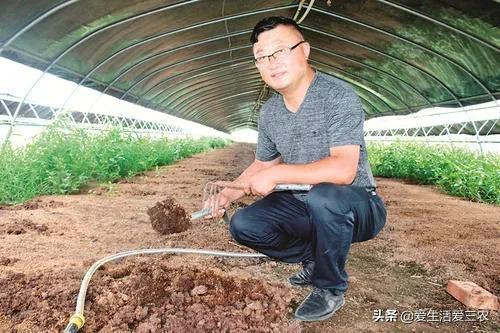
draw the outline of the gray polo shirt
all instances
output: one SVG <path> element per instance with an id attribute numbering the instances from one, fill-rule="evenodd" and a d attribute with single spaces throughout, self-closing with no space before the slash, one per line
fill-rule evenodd
<path id="1" fill-rule="evenodd" d="M 284 164 L 305 164 L 320 160 L 330 155 L 330 147 L 349 145 L 360 145 L 360 156 L 356 176 L 352 185 L 364 187 L 375 187 L 376 185 L 368 162 L 363 130 L 364 112 L 359 99 L 351 87 L 346 83 L 329 75 L 316 71 L 315 76 L 298 111 L 294 112 L 288 111 L 280 94 L 275 93 L 261 108 L 258 126 L 258 140 L 256 158 L 262 161 L 269 161 L 281 156 Z M 299 199 L 304 200 L 305 195 L 296 194 Z"/>

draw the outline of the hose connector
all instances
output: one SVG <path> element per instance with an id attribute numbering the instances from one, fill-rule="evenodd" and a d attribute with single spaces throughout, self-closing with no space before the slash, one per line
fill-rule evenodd
<path id="1" fill-rule="evenodd" d="M 75 333 L 83 327 L 85 322 L 85 319 L 83 315 L 76 313 L 74 314 L 73 314 L 69 321 L 69 322 L 64 331 L 64 333 Z"/>

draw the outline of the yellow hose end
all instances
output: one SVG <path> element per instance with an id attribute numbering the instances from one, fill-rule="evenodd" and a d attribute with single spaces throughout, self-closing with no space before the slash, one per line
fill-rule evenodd
<path id="1" fill-rule="evenodd" d="M 80 314 L 75 313 L 71 318 L 70 317 L 69 323 L 73 323 L 74 324 L 80 329 L 84 326 L 85 320 L 84 316 Z"/>

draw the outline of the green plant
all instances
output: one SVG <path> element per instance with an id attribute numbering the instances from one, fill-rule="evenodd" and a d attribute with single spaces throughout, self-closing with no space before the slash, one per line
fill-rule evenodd
<path id="1" fill-rule="evenodd" d="M 369 158 L 374 176 L 406 178 L 414 180 L 422 184 L 435 184 L 448 193 L 456 196 L 460 196 L 475 201 L 496 204 L 500 204 L 500 156 L 492 154 L 478 154 L 474 152 L 442 145 L 432 146 L 422 144 L 397 142 L 389 145 L 373 144 L 368 145 Z"/>
<path id="2" fill-rule="evenodd" d="M 172 140 L 165 137 L 158 139 L 152 139 L 136 135 L 132 133 L 124 133 L 118 128 L 111 128 L 95 134 L 70 126 L 62 121 L 50 127 L 40 135 L 30 144 L 23 148 L 15 149 L 7 145 L 0 154 L 0 204 L 13 204 L 25 201 L 41 194 L 61 194 L 77 192 L 85 184 L 92 180 L 101 183 L 108 183 L 124 177 L 130 177 L 140 172 L 171 163 L 177 160 L 207 150 L 224 147 L 229 141 L 218 138 L 207 138 L 195 139 L 189 138 Z"/>

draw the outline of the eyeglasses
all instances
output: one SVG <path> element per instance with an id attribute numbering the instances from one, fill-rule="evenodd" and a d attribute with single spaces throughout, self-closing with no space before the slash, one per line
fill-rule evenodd
<path id="1" fill-rule="evenodd" d="M 254 64 L 258 67 L 264 66 L 270 63 L 271 59 L 271 58 L 276 61 L 284 58 L 288 56 L 291 52 L 293 50 L 301 44 L 305 42 L 306 41 L 301 41 L 296 44 L 290 47 L 286 47 L 282 49 L 280 49 L 276 51 L 270 55 L 262 56 L 254 59 Z"/>

